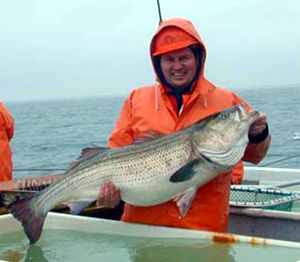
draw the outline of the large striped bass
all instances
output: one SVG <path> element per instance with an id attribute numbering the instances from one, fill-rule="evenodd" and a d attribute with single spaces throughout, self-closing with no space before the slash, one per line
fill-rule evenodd
<path id="1" fill-rule="evenodd" d="M 121 198 L 124 202 L 137 206 L 149 206 L 158 204 L 175 199 L 182 217 L 186 214 L 197 188 L 213 179 L 221 173 L 228 172 L 243 156 L 248 143 L 248 130 L 252 123 L 259 117 L 259 113 L 255 111 L 249 112 L 241 105 L 237 105 L 208 117 L 201 121 L 185 129 L 166 136 L 160 136 L 153 139 L 114 149 L 108 149 L 80 158 L 71 166 L 63 177 L 42 191 L 30 197 L 17 200 L 8 206 L 9 211 L 22 223 L 25 232 L 31 244 L 35 243 L 40 237 L 47 213 L 56 206 L 63 203 L 69 204 L 72 213 L 78 213 L 97 198 L 101 184 L 112 181 L 120 191 Z"/>

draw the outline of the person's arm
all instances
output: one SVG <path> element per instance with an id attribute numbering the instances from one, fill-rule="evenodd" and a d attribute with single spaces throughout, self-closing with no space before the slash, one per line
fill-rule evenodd
<path id="1" fill-rule="evenodd" d="M 9 141 L 12 139 L 14 132 L 14 120 L 12 116 L 6 107 L 0 102 L 0 122 L 2 126 L 2 127 L 5 131 Z"/>
<path id="2" fill-rule="evenodd" d="M 4 181 L 11 180 L 12 178 L 12 171 L 13 167 L 12 158 L 12 154 L 10 145 L 10 141 L 13 136 L 14 130 L 14 123 L 13 118 L 12 116 L 4 105 L 0 102 L 0 181 Z"/>

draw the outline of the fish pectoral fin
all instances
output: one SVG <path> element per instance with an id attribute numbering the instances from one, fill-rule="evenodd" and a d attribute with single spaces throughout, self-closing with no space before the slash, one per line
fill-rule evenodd
<path id="1" fill-rule="evenodd" d="M 78 214 L 85 208 L 91 205 L 95 200 L 82 200 L 80 201 L 70 201 L 63 203 L 66 205 L 70 208 L 70 212 L 73 214 Z"/>
<path id="2" fill-rule="evenodd" d="M 196 166 L 199 164 L 200 160 L 196 159 L 195 159 L 179 169 L 169 178 L 170 182 L 175 182 L 173 183 L 182 182 L 189 180 L 197 174 L 196 170 Z"/>
<path id="3" fill-rule="evenodd" d="M 191 205 L 196 194 L 198 188 L 197 187 L 193 187 L 189 189 L 177 196 L 174 200 L 175 201 L 180 213 L 181 217 L 184 217 L 187 213 Z"/>

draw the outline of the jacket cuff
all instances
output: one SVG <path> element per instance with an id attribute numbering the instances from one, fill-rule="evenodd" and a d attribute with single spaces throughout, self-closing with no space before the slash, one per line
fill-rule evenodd
<path id="1" fill-rule="evenodd" d="M 269 129 L 267 124 L 266 127 L 260 134 L 253 136 L 255 135 L 250 135 L 250 134 L 248 135 L 249 141 L 249 143 L 259 143 L 265 140 L 269 135 Z"/>

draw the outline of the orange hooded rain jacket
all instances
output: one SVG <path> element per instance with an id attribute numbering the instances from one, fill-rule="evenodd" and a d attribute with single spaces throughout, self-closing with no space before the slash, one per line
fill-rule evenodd
<path id="1" fill-rule="evenodd" d="M 12 178 L 12 154 L 10 146 L 10 141 L 13 136 L 14 130 L 14 122 L 13 118 L 5 106 L 1 103 L 0 104 L 0 181 L 4 181 L 11 180 Z"/>
<path id="2" fill-rule="evenodd" d="M 164 28 L 171 27 L 177 27 L 183 30 L 191 36 L 201 46 L 203 50 L 201 71 L 193 86 L 193 91 L 183 95 L 183 102 L 179 115 L 172 104 L 170 97 L 158 76 L 156 85 L 143 87 L 133 90 L 125 102 L 122 109 L 115 127 L 108 142 L 108 147 L 121 147 L 132 143 L 140 137 L 142 137 L 150 131 L 153 131 L 159 134 L 169 134 L 187 127 L 210 115 L 236 104 L 243 103 L 250 109 L 250 108 L 242 99 L 232 92 L 215 86 L 204 77 L 204 66 L 206 53 L 204 44 L 191 22 L 183 19 L 171 19 L 161 23 L 151 42 L 150 51 L 153 64 L 154 64 L 154 57 L 153 53 L 157 51 L 157 36 Z M 206 230 L 219 232 L 223 232 L 227 230 L 229 210 L 229 198 L 231 178 L 231 174 L 227 173 L 219 176 L 207 184 L 199 188 L 190 208 L 186 216 L 180 218 L 179 212 L 175 202 L 171 201 L 158 205 L 147 207 L 139 207 L 125 204 L 124 212 L 122 218 L 123 221 L 148 224 Z M 258 163 L 264 156 L 268 148 L 270 141 L 270 135 L 261 142 L 253 144 L 249 143 L 243 160 L 254 163 Z M 243 173 L 243 166 L 240 162 L 234 170 L 236 179 L 240 181 Z"/>

